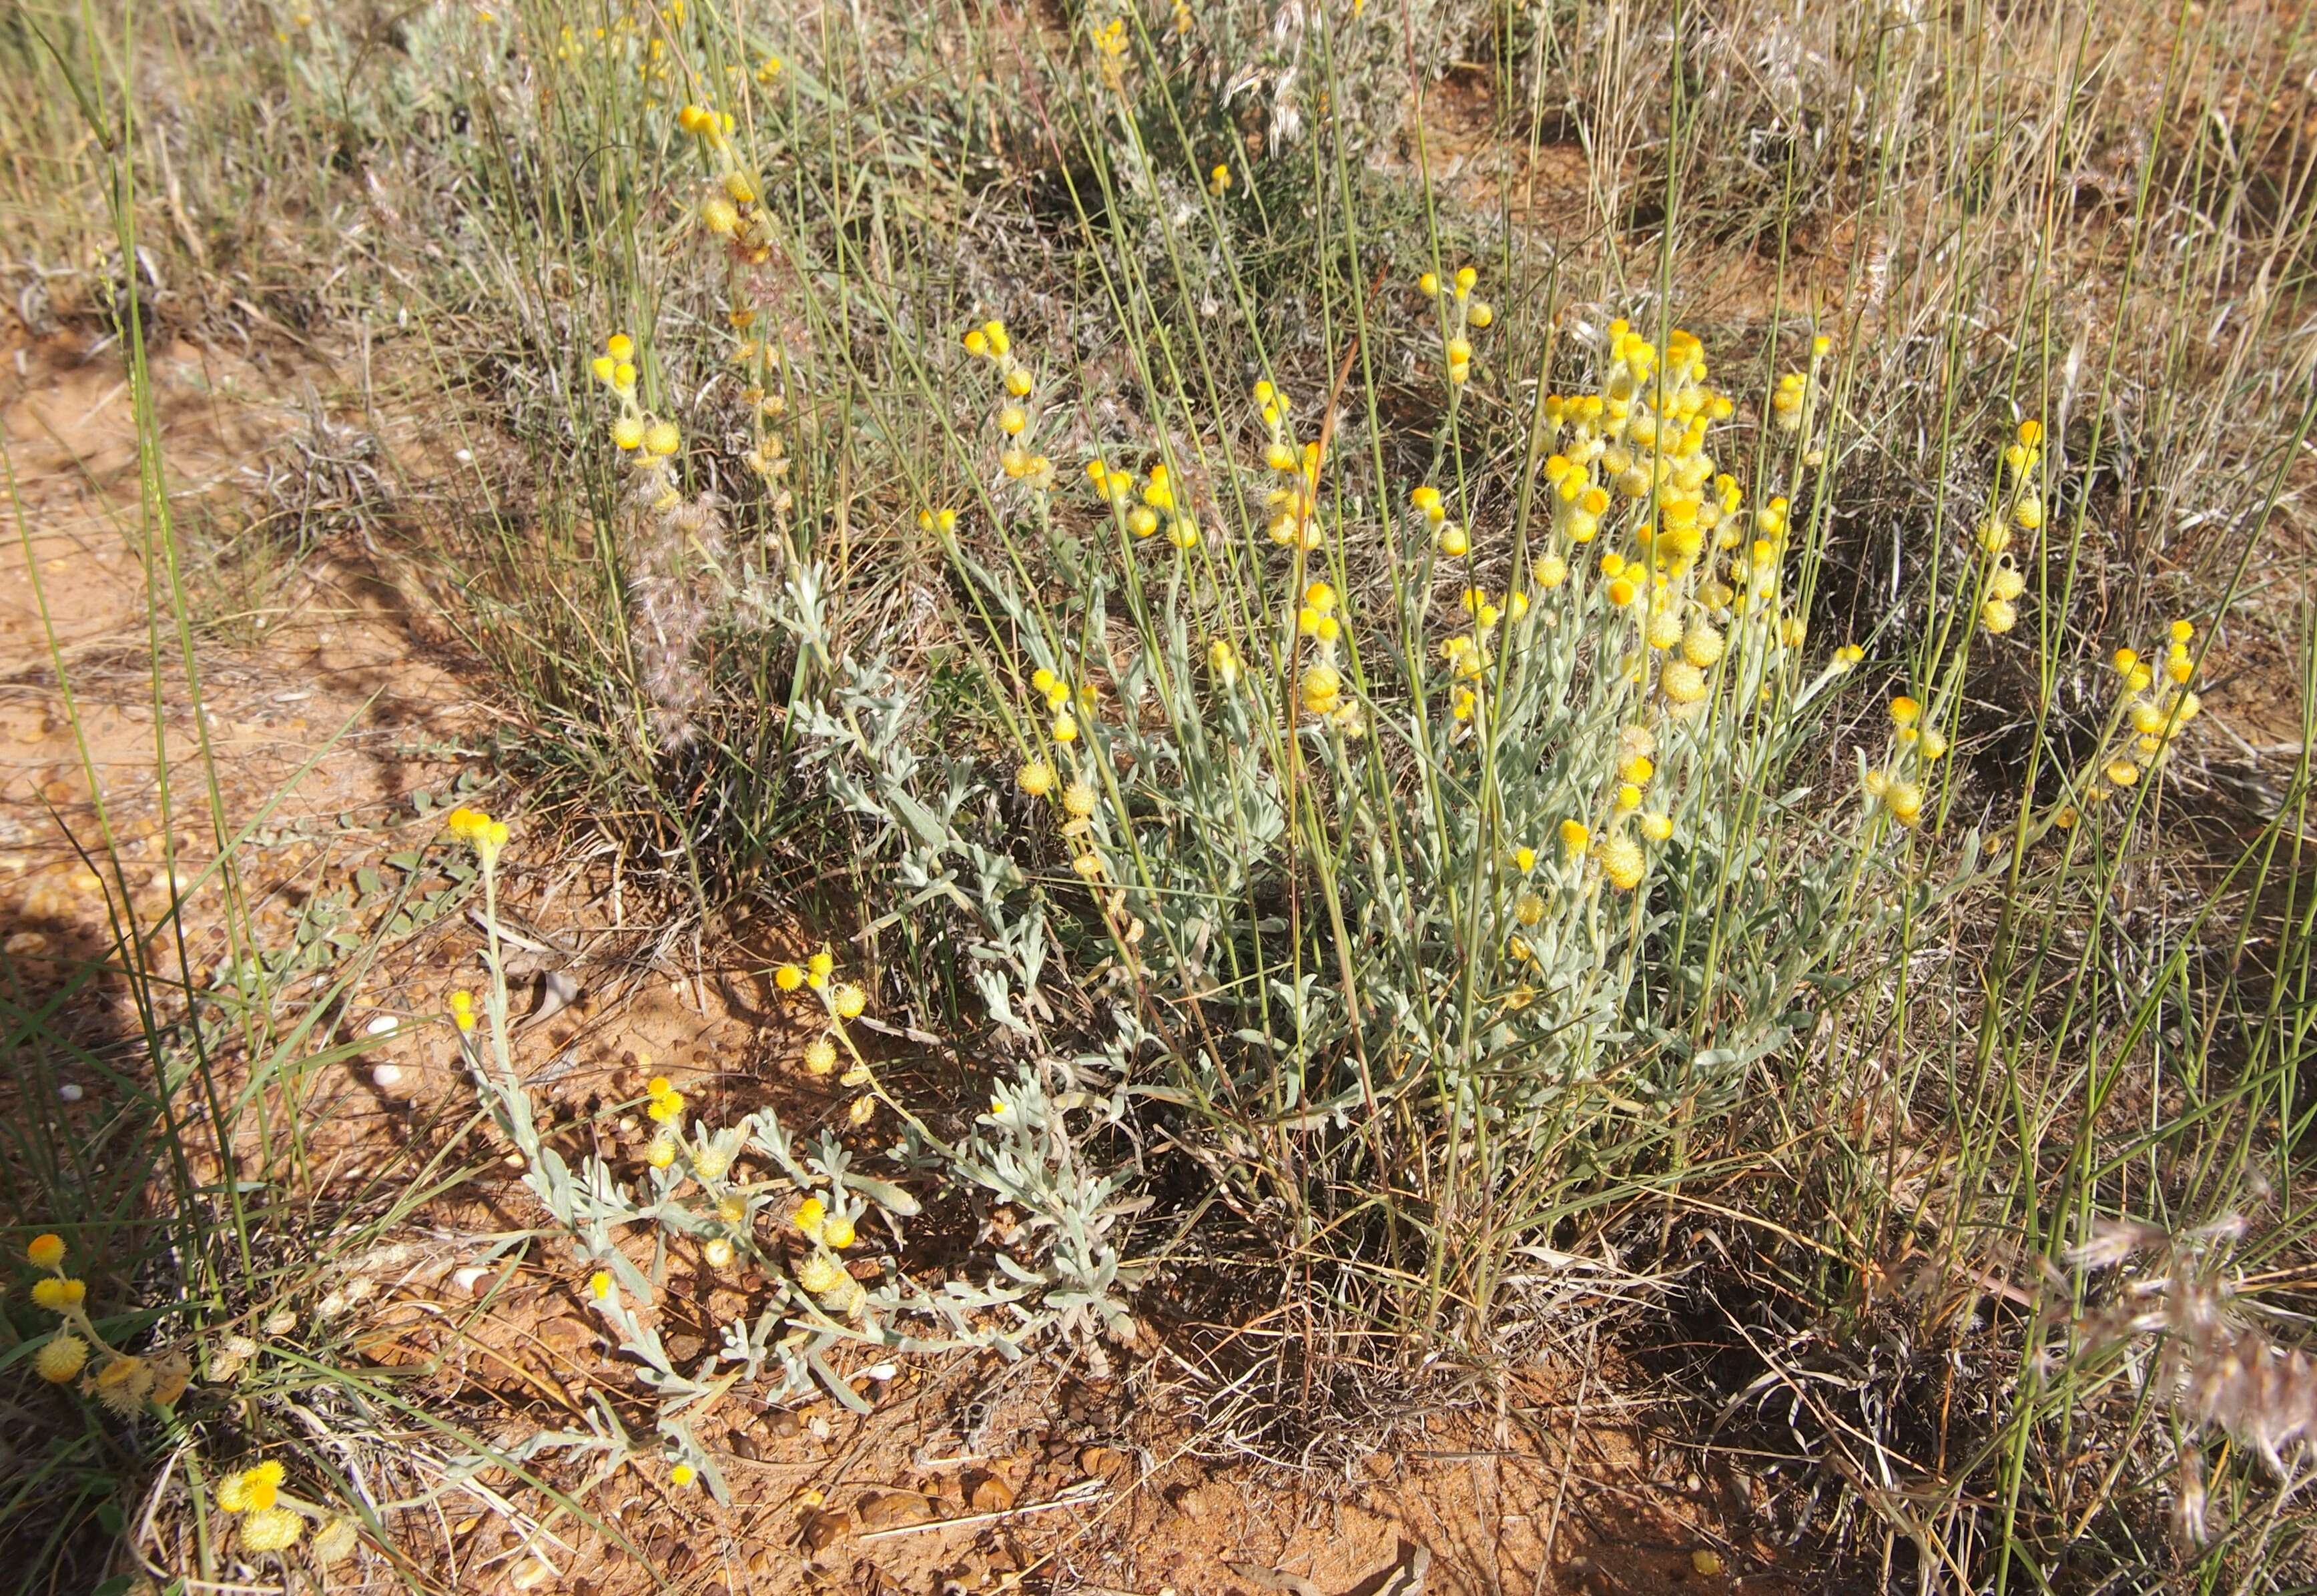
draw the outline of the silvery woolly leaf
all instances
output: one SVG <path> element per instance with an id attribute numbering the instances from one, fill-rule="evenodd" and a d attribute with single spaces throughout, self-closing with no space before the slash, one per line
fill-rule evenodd
<path id="1" fill-rule="evenodd" d="M 843 1180 L 846 1186 L 869 1197 L 881 1207 L 901 1217 L 913 1217 L 921 1211 L 921 1207 L 915 1198 L 899 1187 L 886 1181 L 854 1173 L 847 1173 Z"/>

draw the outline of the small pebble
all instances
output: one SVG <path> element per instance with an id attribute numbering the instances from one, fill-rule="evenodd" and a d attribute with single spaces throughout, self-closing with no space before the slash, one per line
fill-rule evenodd
<path id="1" fill-rule="evenodd" d="M 369 1034 L 375 1035 L 390 1034 L 398 1028 L 399 1021 L 392 1015 L 380 1014 L 373 1017 L 368 1023 L 366 1029 Z"/>
<path id="2" fill-rule="evenodd" d="M 78 1083 L 66 1083 L 58 1087 L 58 1092 L 60 1101 L 69 1103 L 81 1101 L 85 1094 L 84 1090 Z"/>
<path id="3" fill-rule="evenodd" d="M 391 1063 L 382 1063 L 373 1067 L 371 1074 L 372 1083 L 380 1091 L 391 1092 L 397 1090 L 403 1081 L 405 1073 L 400 1066 Z"/>
<path id="4" fill-rule="evenodd" d="M 470 1265 L 456 1270 L 451 1278 L 453 1287 L 460 1292 L 470 1295 L 475 1294 L 480 1283 L 489 1277 L 492 1271 L 484 1266 Z"/>

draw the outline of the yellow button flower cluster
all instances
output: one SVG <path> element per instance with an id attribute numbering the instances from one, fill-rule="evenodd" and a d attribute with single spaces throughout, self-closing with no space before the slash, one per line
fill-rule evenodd
<path id="1" fill-rule="evenodd" d="M 1052 487 L 1056 470 L 1048 457 L 1033 451 L 1025 441 L 1034 429 L 1036 416 L 1028 401 L 1036 384 L 1032 371 L 1013 357 L 1010 335 L 1000 320 L 992 319 L 966 332 L 962 342 L 970 354 L 989 361 L 997 373 L 1006 397 L 993 417 L 1005 441 L 999 460 L 1006 477 L 1041 491 Z"/>
<path id="2" fill-rule="evenodd" d="M 487 869 L 491 868 L 509 840 L 510 832 L 505 823 L 495 819 L 484 811 L 465 806 L 453 808 L 445 819 L 445 829 L 449 835 L 473 847 Z"/>
<path id="3" fill-rule="evenodd" d="M 1262 458 L 1273 482 L 1266 495 L 1268 539 L 1276 546 L 1301 549 L 1305 555 L 1319 551 L 1324 541 L 1317 513 L 1322 451 L 1319 441 L 1299 441 L 1292 426 L 1292 401 L 1285 391 L 1266 379 L 1254 384 L 1250 394 L 1267 437 Z"/>
<path id="4" fill-rule="evenodd" d="M 1099 74 L 1105 85 L 1117 92 L 1123 89 L 1130 41 L 1125 19 L 1115 16 L 1106 23 L 1090 26 L 1090 35 Z"/>
<path id="5" fill-rule="evenodd" d="M 698 212 L 701 224 L 711 234 L 725 241 L 737 257 L 759 265 L 770 259 L 774 237 L 768 215 L 761 209 L 758 185 L 740 163 L 731 138 L 736 126 L 730 114 L 688 103 L 676 112 L 679 127 L 697 138 L 709 156 L 712 169 L 709 191 L 701 201 Z"/>
<path id="6" fill-rule="evenodd" d="M 1731 620 L 1760 617 L 1755 645 L 1769 652 L 1801 646 L 1800 620 L 1781 615 L 1787 517 L 1785 501 L 1775 498 L 1755 515 L 1752 539 L 1746 538 L 1740 485 L 1718 466 L 1707 445 L 1710 426 L 1735 413 L 1731 400 L 1708 386 L 1702 343 L 1691 334 L 1674 328 L 1661 351 L 1621 319 L 1608 324 L 1604 376 L 1597 392 L 1547 396 L 1543 407 L 1552 451 L 1541 466 L 1552 508 L 1552 537 L 1534 566 L 1540 587 L 1557 588 L 1569 579 L 1574 557 L 1605 534 L 1614 544 L 1598 557 L 1599 593 L 1632 627 L 1632 679 L 1653 682 L 1664 713 L 1692 714 L 1710 697 L 1710 675 L 1730 649 Z"/>
<path id="7" fill-rule="evenodd" d="M 2044 504 L 2034 477 L 2041 461 L 2042 423 L 2033 418 L 2019 423 L 2013 441 L 2005 447 L 1998 486 L 1998 507 L 1981 525 L 1975 540 L 1990 559 L 1978 618 L 1982 628 L 1991 635 L 2001 636 L 2014 629 L 2018 620 L 2017 602 L 2026 585 L 2026 578 L 2008 553 L 2013 541 L 2013 527 L 2032 533 L 2044 524 Z"/>
<path id="8" fill-rule="evenodd" d="M 610 429 L 612 441 L 639 472 L 637 486 L 640 497 L 658 510 L 671 508 L 678 499 L 671 471 L 672 460 L 682 448 L 682 431 L 674 424 L 642 408 L 636 396 L 638 376 L 633 339 L 622 333 L 607 338 L 604 352 L 592 361 L 593 373 L 618 399 L 621 408 Z"/>
<path id="9" fill-rule="evenodd" d="M 2118 745 L 2102 754 L 2098 778 L 2085 785 L 2084 797 L 2089 802 L 2100 802 L 2113 790 L 2134 788 L 2165 760 L 2190 721 L 2201 712 L 2201 700 L 2187 685 L 2195 674 L 2195 663 L 2190 646 L 2196 635 L 2193 624 L 2182 619 L 2169 627 L 2165 656 L 2160 669 L 2130 649 L 2119 650 L 2113 662 L 2123 684 Z"/>
<path id="10" fill-rule="evenodd" d="M 216 1506 L 227 1512 L 241 1515 L 238 1527 L 242 1547 L 252 1552 L 280 1551 L 296 1544 L 302 1535 L 304 1520 L 298 1512 L 281 1503 L 280 1488 L 286 1476 L 282 1464 L 270 1460 L 223 1477 L 215 1493 Z"/>
<path id="11" fill-rule="evenodd" d="M 1456 270 L 1450 290 L 1445 293 L 1436 274 L 1427 271 L 1418 278 L 1418 291 L 1438 304 L 1444 348 L 1445 374 L 1452 388 L 1462 387 L 1471 379 L 1473 348 L 1467 334 L 1491 326 L 1495 316 L 1491 305 L 1472 296 L 1479 278 L 1476 269 L 1468 264 Z"/>

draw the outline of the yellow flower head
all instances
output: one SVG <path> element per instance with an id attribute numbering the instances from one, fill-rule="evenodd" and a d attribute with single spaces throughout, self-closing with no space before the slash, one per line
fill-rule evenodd
<path id="1" fill-rule="evenodd" d="M 1685 660 L 1668 662 L 1660 674 L 1660 689 L 1668 700 L 1677 705 L 1689 705 L 1699 701 L 1705 695 L 1705 683 L 1703 672 Z"/>
<path id="2" fill-rule="evenodd" d="M 821 1228 L 828 1216 L 828 1209 L 822 1199 L 816 1196 L 809 1197 L 801 1203 L 792 1217 L 792 1222 L 799 1232 L 810 1238 L 818 1239 L 821 1233 Z"/>
<path id="3" fill-rule="evenodd" d="M 495 820 L 482 810 L 462 806 L 453 809 L 445 820 L 445 828 L 451 836 L 473 846 L 487 866 L 492 863 L 509 839 L 509 829 L 504 822 Z"/>
<path id="4" fill-rule="evenodd" d="M 1620 833 L 1607 839 L 1602 845 L 1599 855 L 1603 874 L 1614 886 L 1622 890 L 1631 890 L 1639 883 L 1644 872 L 1645 861 L 1639 845 L 1629 836 Z"/>
<path id="5" fill-rule="evenodd" d="M 60 1331 L 41 1346 L 34 1360 L 35 1371 L 43 1380 L 59 1385 L 71 1381 L 80 1374 L 87 1360 L 89 1350 L 85 1342 L 71 1332 Z"/>
<path id="6" fill-rule="evenodd" d="M 634 352 L 634 345 L 631 337 L 624 334 L 614 334 L 606 340 L 605 353 L 616 361 L 631 360 Z"/>
<path id="7" fill-rule="evenodd" d="M 798 1270 L 797 1281 L 809 1292 L 817 1297 L 836 1289 L 848 1277 L 842 1265 L 827 1253 L 817 1253 Z"/>
<path id="8" fill-rule="evenodd" d="M 819 1239 L 831 1249 L 841 1250 L 853 1244 L 855 1238 L 855 1228 L 852 1220 L 839 1214 L 830 1216 L 820 1226 Z"/>
<path id="9" fill-rule="evenodd" d="M 26 1249 L 26 1259 L 36 1268 L 53 1271 L 60 1266 L 66 1254 L 66 1244 L 61 1237 L 54 1234 L 44 1234 L 35 1237 Z"/>
<path id="10" fill-rule="evenodd" d="M 1336 707 L 1342 684 L 1341 674 L 1334 666 L 1322 662 L 1313 664 L 1303 672 L 1299 685 L 1302 704 L 1313 714 L 1326 714 Z"/>
<path id="11" fill-rule="evenodd" d="M 693 1485 L 697 1477 L 697 1470 L 688 1463 L 678 1463 L 671 1469 L 670 1477 L 672 1484 L 678 1487 L 687 1487 Z"/>
<path id="12" fill-rule="evenodd" d="M 834 966 L 833 955 L 826 950 L 812 954 L 808 960 L 808 981 L 816 986 L 826 980 L 833 973 Z"/>
<path id="13" fill-rule="evenodd" d="M 1584 856 L 1590 843 L 1590 834 L 1584 823 L 1573 818 L 1562 820 L 1557 831 L 1565 854 L 1571 860 Z"/>
<path id="14" fill-rule="evenodd" d="M 240 1541 L 244 1550 L 253 1552 L 283 1551 L 295 1545 L 302 1535 L 304 1521 L 301 1516 L 291 1509 L 269 1506 L 251 1511 L 240 1526 Z"/>
<path id="15" fill-rule="evenodd" d="M 857 985 L 847 984 L 836 987 L 831 1002 L 834 1011 L 841 1019 L 855 1019 L 864 1012 L 866 1000 L 864 991 Z"/>
<path id="16" fill-rule="evenodd" d="M 477 1021 L 474 996 L 470 991 L 461 989 L 450 994 L 449 1012 L 457 1028 L 462 1034 L 471 1032 L 475 1028 Z"/>
<path id="17" fill-rule="evenodd" d="M 283 1465 L 270 1460 L 224 1478 L 219 1485 L 217 1495 L 218 1504 L 228 1511 L 249 1511 L 268 1509 L 275 1505 L 279 1488 L 286 1477 Z"/>
<path id="18" fill-rule="evenodd" d="M 816 1039 L 806 1047 L 802 1057 L 802 1061 L 809 1073 L 818 1076 L 825 1076 L 834 1069 L 836 1060 L 836 1051 L 833 1042 L 827 1035 Z"/>
<path id="19" fill-rule="evenodd" d="M 792 964 L 783 964 L 776 967 L 774 973 L 774 984 L 779 990 L 785 993 L 797 991 L 804 983 L 804 972 L 798 966 Z"/>
<path id="20" fill-rule="evenodd" d="M 613 1276 L 606 1271 L 597 1270 L 591 1274 L 587 1283 L 590 1295 L 597 1302 L 606 1301 L 611 1297 L 613 1288 Z"/>

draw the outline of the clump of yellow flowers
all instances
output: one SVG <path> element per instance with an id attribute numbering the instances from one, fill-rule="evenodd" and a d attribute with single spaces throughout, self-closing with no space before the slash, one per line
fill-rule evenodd
<path id="1" fill-rule="evenodd" d="M 2017 424 L 2015 440 L 2004 449 L 1994 504 L 1978 530 L 1977 543 L 1987 562 L 1978 612 L 1979 622 L 1989 634 L 2001 636 L 2012 630 L 2018 620 L 2017 603 L 2027 584 L 2013 556 L 2014 527 L 2032 537 L 2044 524 L 2044 508 L 2036 475 L 2042 458 L 2043 426 L 2039 420 L 2029 418 Z"/>
<path id="2" fill-rule="evenodd" d="M 1030 370 L 1013 357 L 1011 338 L 1001 320 L 992 319 L 965 334 L 964 345 L 970 354 L 988 361 L 997 373 L 1005 395 L 992 418 L 1002 440 L 999 459 L 1006 477 L 1040 491 L 1053 486 L 1056 473 L 1051 460 L 1028 447 L 1037 419 L 1032 397 L 1035 383 Z"/>
<path id="3" fill-rule="evenodd" d="M 1461 388 L 1471 380 L 1473 348 L 1468 334 L 1489 328 L 1495 318 L 1492 306 L 1472 295 L 1478 281 L 1478 271 L 1468 263 L 1455 271 L 1445 293 L 1440 279 L 1432 271 L 1422 273 L 1418 281 L 1420 293 L 1438 303 L 1445 379 L 1454 388 Z"/>
<path id="4" fill-rule="evenodd" d="M 620 413 L 611 426 L 611 438 L 635 470 L 635 492 L 640 500 L 656 509 L 672 508 L 679 499 L 671 464 L 682 446 L 682 433 L 675 424 L 642 408 L 636 397 L 638 376 L 633 339 L 622 333 L 609 336 L 604 352 L 590 363 L 594 374 L 619 400 Z"/>
<path id="5" fill-rule="evenodd" d="M 2188 723 L 2201 712 L 2201 699 L 2188 685 L 2195 676 L 2195 661 L 2190 646 L 2196 634 L 2192 622 L 2179 619 L 2169 626 L 2160 665 L 2127 648 L 2118 650 L 2111 662 L 2120 684 L 2116 708 L 2101 749 L 2078 777 L 2071 800 L 2092 806 L 2137 788 L 2164 762 Z"/>
<path id="6" fill-rule="evenodd" d="M 783 994 L 808 991 L 820 1003 L 828 1025 L 808 1046 L 801 1058 L 811 1074 L 826 1076 L 835 1070 L 840 1044 L 854 1062 L 839 1079 L 845 1087 L 872 1087 L 848 1105 L 847 1119 L 857 1127 L 873 1118 L 878 1105 L 873 1073 L 846 1023 L 863 1018 L 868 1007 L 867 994 L 860 985 L 836 980 L 835 957 L 825 948 L 810 955 L 804 965 L 783 964 L 774 969 L 774 986 Z"/>
<path id="7" fill-rule="evenodd" d="M 35 1306 L 57 1315 L 61 1322 L 33 1354 L 33 1370 L 45 1381 L 60 1386 L 78 1380 L 81 1391 L 120 1417 L 135 1417 L 150 1408 L 166 1413 L 182 1396 L 190 1379 L 191 1360 L 177 1351 L 145 1355 L 119 1351 L 100 1333 L 87 1313 L 87 1282 L 66 1271 L 67 1244 L 58 1234 L 41 1234 L 27 1244 L 25 1261 L 41 1272 L 30 1289 Z"/>
<path id="8" fill-rule="evenodd" d="M 678 125 L 700 142 L 711 167 L 708 189 L 697 206 L 700 223 L 708 233 L 726 242 L 738 257 L 754 265 L 769 261 L 774 240 L 770 213 L 762 207 L 757 181 L 742 165 L 731 136 L 735 126 L 731 114 L 689 103 L 678 110 Z"/>

